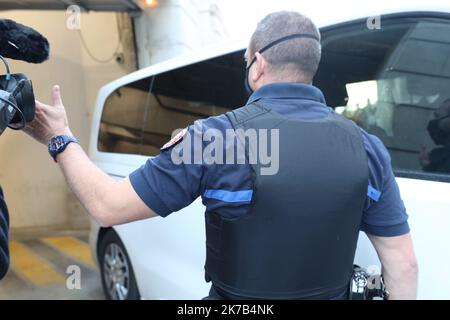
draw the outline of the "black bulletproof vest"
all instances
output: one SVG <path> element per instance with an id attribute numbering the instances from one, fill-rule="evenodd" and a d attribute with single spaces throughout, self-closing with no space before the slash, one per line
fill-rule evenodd
<path id="1" fill-rule="evenodd" d="M 357 241 L 368 185 L 368 166 L 366 153 L 359 128 L 352 122 L 333 112 L 325 118 L 314 120 L 303 120 L 288 118 L 265 107 L 258 102 L 227 113 L 228 117 L 235 129 L 279 129 L 279 172 L 274 175 L 261 175 L 260 164 L 252 165 L 254 180 L 254 190 L 249 215 L 234 219 L 225 218 L 211 211 L 205 213 L 206 222 L 207 252 L 205 269 L 207 282 L 212 281 L 214 286 L 226 297 L 282 299 L 320 298 L 327 297 L 329 293 L 346 287 L 350 280 Z"/>

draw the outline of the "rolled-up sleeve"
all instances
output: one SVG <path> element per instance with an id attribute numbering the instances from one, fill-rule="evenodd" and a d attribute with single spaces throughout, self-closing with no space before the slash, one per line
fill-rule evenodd
<path id="1" fill-rule="evenodd" d="M 361 230 L 372 235 L 389 237 L 402 235 L 408 233 L 410 230 L 408 223 L 408 217 L 404 203 L 401 197 L 400 191 L 393 172 L 391 164 L 391 159 L 387 150 L 381 141 L 376 137 L 363 132 L 369 165 L 369 187 L 368 198 L 361 225 Z M 371 191 L 377 196 L 371 196 Z"/>

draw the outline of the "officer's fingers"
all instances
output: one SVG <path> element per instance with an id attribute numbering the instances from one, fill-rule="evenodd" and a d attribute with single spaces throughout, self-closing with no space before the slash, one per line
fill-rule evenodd
<path id="1" fill-rule="evenodd" d="M 59 85 L 54 85 L 52 89 L 52 98 L 53 106 L 57 107 L 61 107 L 63 106 L 63 102 L 62 101 L 60 89 Z"/>

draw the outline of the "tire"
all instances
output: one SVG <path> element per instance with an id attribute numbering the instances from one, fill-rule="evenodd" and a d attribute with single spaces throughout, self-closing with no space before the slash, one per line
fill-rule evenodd
<path id="1" fill-rule="evenodd" d="M 136 300 L 140 299 L 140 294 L 137 285 L 132 265 L 126 250 L 121 240 L 117 234 L 113 229 L 109 229 L 100 240 L 98 254 L 103 291 L 107 300 Z"/>

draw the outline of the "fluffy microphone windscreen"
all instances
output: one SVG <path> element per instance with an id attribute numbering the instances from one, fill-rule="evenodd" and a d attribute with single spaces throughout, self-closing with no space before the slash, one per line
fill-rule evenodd
<path id="1" fill-rule="evenodd" d="M 31 28 L 8 19 L 0 19 L 0 55 L 12 59 L 21 60 L 32 63 L 40 63 L 48 59 L 49 55 L 49 43 L 47 39 L 38 32 Z"/>

